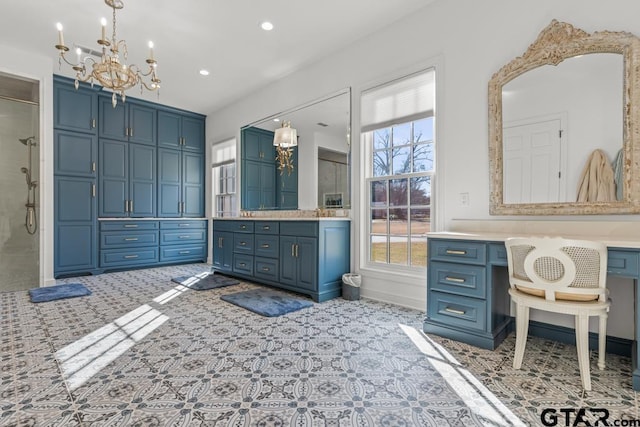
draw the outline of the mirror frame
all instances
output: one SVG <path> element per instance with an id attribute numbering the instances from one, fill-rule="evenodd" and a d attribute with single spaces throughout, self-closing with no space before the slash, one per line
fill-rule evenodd
<path id="1" fill-rule="evenodd" d="M 621 214 L 640 213 L 640 39 L 629 32 L 617 32 L 603 31 L 590 34 L 567 23 L 558 21 L 554 19 L 539 35 L 522 56 L 513 59 L 493 75 L 489 83 L 489 160 L 490 182 L 490 215 L 575 215 L 598 214 Z M 618 53 L 623 55 L 623 131 L 623 200 L 612 202 L 581 202 L 505 204 L 503 198 L 503 150 L 502 89 L 504 85 L 526 72 L 544 65 L 557 65 L 567 58 L 591 53 Z"/>

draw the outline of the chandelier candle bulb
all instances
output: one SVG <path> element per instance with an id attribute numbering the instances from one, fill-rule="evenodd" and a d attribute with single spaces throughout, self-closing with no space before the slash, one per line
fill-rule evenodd
<path id="1" fill-rule="evenodd" d="M 58 42 L 59 46 L 64 46 L 63 31 L 63 27 L 61 23 L 57 23 L 56 25 L 58 32 Z"/>
<path id="2" fill-rule="evenodd" d="M 105 17 L 101 18 L 101 39 L 102 41 L 106 40 L 106 29 L 107 21 Z"/>
<path id="3" fill-rule="evenodd" d="M 153 51 L 154 43 L 151 41 L 150 40 L 148 44 L 149 50 L 149 59 L 153 61 L 154 60 L 154 56 Z"/>

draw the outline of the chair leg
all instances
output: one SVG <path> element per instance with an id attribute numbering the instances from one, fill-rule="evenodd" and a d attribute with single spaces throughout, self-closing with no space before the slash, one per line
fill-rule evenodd
<path id="1" fill-rule="evenodd" d="M 520 369 L 522 364 L 524 352 L 527 340 L 529 321 L 529 307 L 521 304 L 516 304 L 516 344 L 513 365 L 513 369 Z"/>
<path id="2" fill-rule="evenodd" d="M 605 368 L 606 341 L 607 318 L 608 316 L 606 313 L 599 316 L 599 335 L 598 366 L 600 370 L 606 369 Z"/>
<path id="3" fill-rule="evenodd" d="M 576 340 L 578 360 L 583 389 L 587 391 L 591 391 L 590 368 L 589 356 L 588 327 L 588 322 L 589 316 L 585 315 L 576 315 L 575 320 Z"/>

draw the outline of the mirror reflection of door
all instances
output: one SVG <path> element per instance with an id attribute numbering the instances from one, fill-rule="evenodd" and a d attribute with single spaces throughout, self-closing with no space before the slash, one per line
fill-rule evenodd
<path id="1" fill-rule="evenodd" d="M 561 189 L 565 181 L 561 168 L 561 120 L 553 119 L 509 126 L 505 126 L 503 133 L 503 145 L 504 203 L 533 203 L 556 202 L 561 201 Z"/>

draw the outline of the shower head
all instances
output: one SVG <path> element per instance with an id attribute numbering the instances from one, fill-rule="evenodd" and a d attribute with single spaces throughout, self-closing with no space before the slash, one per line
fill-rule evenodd
<path id="1" fill-rule="evenodd" d="M 20 169 L 22 173 L 29 173 L 28 169 L 25 167 L 21 167 L 21 169 Z"/>
<path id="2" fill-rule="evenodd" d="M 18 140 L 26 146 L 31 145 L 36 145 L 35 138 L 35 136 L 32 136 L 27 138 L 21 139 Z"/>

